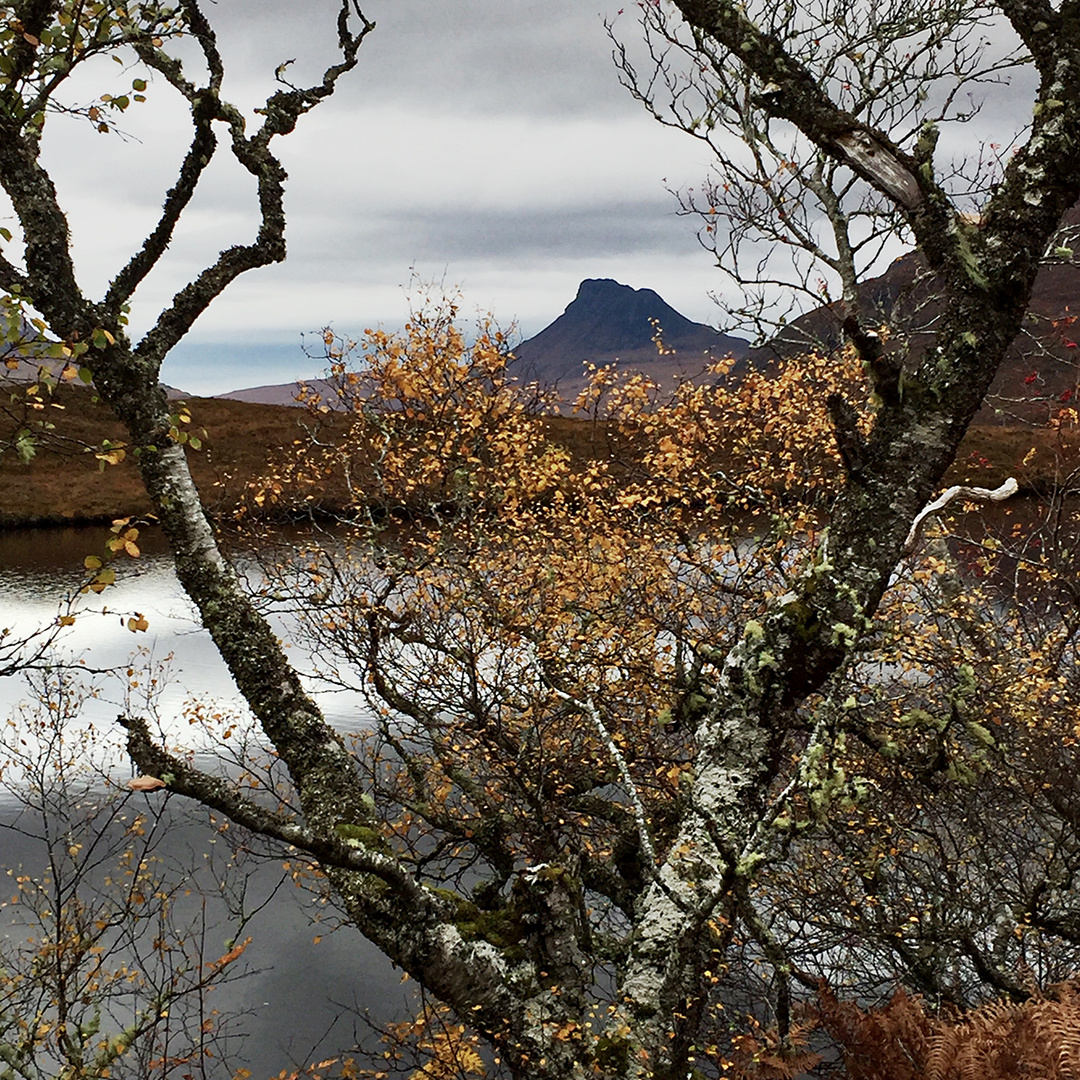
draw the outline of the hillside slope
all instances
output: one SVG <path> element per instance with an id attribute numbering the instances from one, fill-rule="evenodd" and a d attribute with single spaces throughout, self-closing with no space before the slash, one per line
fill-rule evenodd
<path id="1" fill-rule="evenodd" d="M 1075 405 L 1080 383 L 1080 328 L 1074 325 L 1080 312 L 1080 266 L 1061 260 L 1044 264 L 1036 280 L 1025 328 L 1009 349 L 983 407 L 974 422 L 978 425 L 1008 425 L 1019 421 L 1044 424 L 1066 404 Z M 915 255 L 906 255 L 896 260 L 883 274 L 862 284 L 863 316 L 911 334 L 906 340 L 900 332 L 894 337 L 895 347 L 905 349 L 907 369 L 913 368 L 932 342 L 933 325 L 941 307 L 934 297 L 934 282 Z M 760 368 L 811 347 L 835 349 L 844 339 L 838 307 L 827 304 L 793 320 L 770 343 L 750 350 L 749 362 Z M 1080 211 L 1074 210 L 1070 216 L 1080 227 Z"/>

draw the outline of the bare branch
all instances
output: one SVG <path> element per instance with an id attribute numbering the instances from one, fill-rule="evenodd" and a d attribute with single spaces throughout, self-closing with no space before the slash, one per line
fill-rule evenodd
<path id="1" fill-rule="evenodd" d="M 211 129 L 211 121 L 216 118 L 216 113 L 210 114 L 203 104 L 213 101 L 209 95 L 191 108 L 196 130 L 191 145 L 181 167 L 176 185 L 167 194 L 161 218 L 140 249 L 113 280 L 105 297 L 104 305 L 110 317 L 115 319 L 121 308 L 130 298 L 135 290 L 162 257 L 171 239 L 180 216 L 189 203 L 203 174 L 216 149 L 216 139 Z"/>
<path id="2" fill-rule="evenodd" d="M 619 748 L 605 726 L 598 710 L 590 699 L 582 701 L 574 697 L 553 684 L 544 671 L 539 658 L 534 655 L 534 664 L 544 683 L 556 696 L 587 716 L 619 770 L 622 781 L 630 799 L 638 831 L 638 836 L 645 859 L 645 871 L 651 879 L 657 880 L 657 862 L 655 850 L 650 836 L 646 814 L 635 781 Z"/>
<path id="3" fill-rule="evenodd" d="M 431 899 L 414 878 L 391 857 L 355 842 L 349 844 L 340 838 L 323 835 L 293 819 L 259 805 L 241 794 L 235 784 L 207 774 L 171 754 L 152 740 L 147 722 L 143 718 L 120 714 L 116 720 L 128 733 L 127 747 L 131 759 L 143 774 L 162 779 L 170 790 L 193 799 L 226 815 L 237 824 L 255 833 L 278 840 L 310 855 L 325 866 L 375 875 L 408 896 L 411 901 L 431 904 Z"/>
<path id="4" fill-rule="evenodd" d="M 1016 494 L 1019 488 L 1017 480 L 1011 477 L 995 489 L 958 485 L 951 486 L 936 499 L 923 508 L 913 521 L 903 548 L 903 555 L 910 555 L 917 546 L 921 532 L 927 518 L 941 510 L 959 497 L 975 501 L 984 501 L 1001 502 Z"/>
<path id="5" fill-rule="evenodd" d="M 765 88 L 758 100 L 770 114 L 793 121 L 808 137 L 841 160 L 910 213 L 921 208 L 926 197 L 912 161 L 885 134 L 859 121 L 854 115 L 836 106 L 822 89 L 819 79 L 787 52 L 776 38 L 763 32 L 737 5 L 726 0 L 679 0 L 677 5 L 689 23 L 724 45 L 758 78 Z"/>
<path id="6" fill-rule="evenodd" d="M 356 34 L 348 28 L 349 2 L 345 0 L 339 18 L 339 40 L 343 61 L 326 69 L 321 82 L 308 88 L 279 91 L 269 97 L 261 111 L 265 118 L 257 133 L 248 138 L 240 111 L 219 99 L 215 115 L 229 123 L 233 156 L 258 182 L 261 222 L 256 240 L 251 244 L 234 246 L 222 252 L 216 262 L 180 291 L 135 349 L 136 354 L 158 366 L 169 350 L 184 336 L 202 312 L 234 279 L 249 270 L 285 259 L 285 218 L 283 204 L 285 169 L 268 148 L 273 137 L 290 134 L 300 117 L 333 94 L 340 77 L 356 67 L 358 50 L 375 25 L 361 15 L 362 25 Z M 204 33 L 202 39 L 213 69 L 218 62 L 211 38 Z M 193 4 L 192 12 L 201 15 Z"/>

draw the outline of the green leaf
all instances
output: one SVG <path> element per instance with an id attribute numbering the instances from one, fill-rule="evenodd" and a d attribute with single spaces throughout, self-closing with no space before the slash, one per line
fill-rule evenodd
<path id="1" fill-rule="evenodd" d="M 32 433 L 26 429 L 22 429 L 16 434 L 14 446 L 17 454 L 24 464 L 28 464 L 36 455 L 36 446 Z"/>

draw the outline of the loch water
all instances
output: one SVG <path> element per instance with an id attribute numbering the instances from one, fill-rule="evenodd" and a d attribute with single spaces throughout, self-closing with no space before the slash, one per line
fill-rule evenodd
<path id="1" fill-rule="evenodd" d="M 242 859 L 244 897 L 236 900 L 237 877 L 229 904 L 213 891 L 189 899 L 178 917 L 197 920 L 205 933 L 209 961 L 223 954 L 236 928 L 238 904 L 253 915 L 242 931 L 254 939 L 235 968 L 248 974 L 219 984 L 206 1001 L 218 1024 L 229 1018 L 228 1057 L 204 1060 L 205 1076 L 227 1080 L 242 1065 L 256 1078 L 276 1076 L 283 1069 L 332 1056 L 351 1047 L 358 1036 L 371 1035 L 368 1023 L 408 1017 L 414 1006 L 411 984 L 402 984 L 401 973 L 348 925 L 334 930 L 334 912 L 309 891 L 297 888 L 282 870 L 282 857 L 256 853 Z M 194 701 L 243 719 L 247 712 L 218 654 L 177 581 L 162 537 L 150 529 L 139 535 L 140 557 L 117 560 L 118 583 L 99 595 L 80 596 L 74 624 L 63 631 L 50 655 L 68 665 L 82 698 L 67 735 L 81 746 L 96 772 L 72 779 L 72 798 L 91 803 L 106 777 L 121 789 L 131 775 L 115 717 L 124 709 L 151 708 L 168 739 L 197 750 L 204 734 L 187 721 Z M 108 527 L 0 530 L 0 628 L 9 628 L 13 637 L 55 623 L 67 597 L 85 580 L 84 559 L 103 550 Z M 206 810 L 172 795 L 163 809 L 161 793 L 130 793 L 115 812 L 129 816 L 141 812 L 159 836 L 157 852 L 177 873 L 191 867 L 192 880 L 228 863 L 223 849 L 231 838 L 219 833 Z M 18 766 L 0 770 L 0 871 L 41 875 L 47 859 L 40 818 L 22 805 Z M 9 739 L 20 739 L 35 699 L 55 685 L 55 674 L 0 677 L 0 718 Z M 362 703 L 312 687 L 335 727 L 355 730 L 366 723 Z M 0 937 L 10 944 L 30 934 L 24 913 L 0 889 Z M 137 614 L 147 619 L 147 631 L 132 633 L 126 622 Z M 287 642 L 289 627 L 282 622 L 279 631 Z"/>

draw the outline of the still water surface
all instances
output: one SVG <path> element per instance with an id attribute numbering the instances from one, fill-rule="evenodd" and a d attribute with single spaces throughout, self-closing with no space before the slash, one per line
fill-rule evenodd
<path id="1" fill-rule="evenodd" d="M 349 927 L 331 934 L 310 922 L 315 911 L 308 896 L 289 885 L 274 890 L 281 876 L 279 860 L 266 860 L 252 879 L 249 908 L 270 897 L 266 907 L 243 932 L 255 938 L 243 958 L 254 975 L 217 989 L 213 1006 L 223 1013 L 244 1012 L 237 1060 L 213 1064 L 207 1075 L 224 1080 L 242 1063 L 260 1080 L 316 1051 L 316 1060 L 349 1048 L 353 1039 L 353 1008 L 369 1009 L 379 1022 L 408 1015 L 411 999 L 388 962 Z M 121 675 L 87 675 L 85 682 L 96 694 L 85 701 L 70 737 L 94 729 L 85 749 L 118 784 L 130 776 L 114 720 L 120 709 L 139 705 L 138 669 L 154 668 L 163 680 L 154 702 L 164 730 L 191 747 L 198 736 L 184 718 L 184 706 L 195 699 L 210 701 L 247 715 L 226 669 L 176 580 L 161 536 L 149 530 L 140 536 L 141 557 L 117 561 L 118 583 L 99 596 L 82 596 L 75 624 L 64 631 L 58 643 L 57 657 L 97 669 L 119 667 Z M 0 625 L 18 634 L 54 622 L 65 600 L 83 582 L 82 559 L 102 551 L 108 533 L 105 527 L 0 530 Z M 39 842 L 10 828 L 18 813 L 18 777 L 7 771 L 0 786 L 0 872 L 21 867 L 36 875 L 45 861 Z M 204 859 L 219 841 L 202 811 L 173 798 L 166 818 L 164 852 L 176 861 Z M 355 730 L 366 722 L 362 704 L 313 688 L 332 723 L 339 728 Z M 0 724 L 19 718 L 20 705 L 33 695 L 33 686 L 22 677 L 0 678 Z M 20 935 L 9 906 L 0 902 L 0 937 Z M 124 623 L 137 612 L 150 622 L 146 633 L 133 634 Z M 131 795 L 131 801 L 161 799 L 156 795 Z M 230 927 L 223 921 L 217 934 L 224 940 Z M 283 639 L 288 642 L 289 626 L 278 625 Z M 294 645 L 301 669 L 306 657 Z M 137 672 L 133 678 L 124 675 L 129 665 Z"/>
<path id="2" fill-rule="evenodd" d="M 145 530 L 139 535 L 140 557 L 116 559 L 117 583 L 100 594 L 79 597 L 75 624 L 61 632 L 54 652 L 56 659 L 97 669 L 153 668 L 159 683 L 154 705 L 165 730 L 190 745 L 198 736 L 183 719 L 184 705 L 198 698 L 246 717 L 248 712 L 208 634 L 202 629 L 196 610 L 179 587 L 163 537 L 155 530 Z M 9 627 L 15 636 L 55 622 L 66 600 L 86 579 L 82 560 L 102 551 L 109 531 L 102 526 L 47 529 L 0 529 L 0 628 Z M 93 679 L 99 695 L 86 704 L 85 717 L 100 734 L 110 728 L 130 689 L 122 676 Z M 343 731 L 362 729 L 368 724 L 364 702 L 341 692 L 329 692 L 312 681 L 309 686 L 331 724 Z M 18 677 L 0 680 L 0 710 L 6 711 L 27 696 L 27 683 Z M 299 669 L 304 670 L 310 657 L 292 639 L 293 626 L 279 619 L 276 627 Z M 134 614 L 144 615 L 150 625 L 145 632 L 132 633 L 125 623 Z"/>

